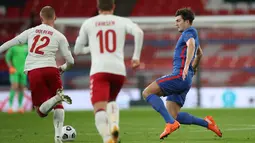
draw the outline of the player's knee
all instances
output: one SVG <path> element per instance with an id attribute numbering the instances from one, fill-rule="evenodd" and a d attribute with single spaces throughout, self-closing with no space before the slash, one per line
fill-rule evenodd
<path id="1" fill-rule="evenodd" d="M 39 107 L 35 107 L 36 111 L 39 116 L 39 117 L 43 118 L 47 116 L 47 114 L 42 113 L 39 109 Z"/>
<path id="2" fill-rule="evenodd" d="M 150 94 L 147 90 L 146 90 L 147 89 L 143 90 L 142 95 L 145 100 Z"/>
<path id="3" fill-rule="evenodd" d="M 97 103 L 93 104 L 94 110 L 95 113 L 99 111 L 104 110 L 106 109 L 107 105 L 108 102 L 106 101 L 98 101 L 100 102 L 95 102 Z"/>
<path id="4" fill-rule="evenodd" d="M 24 91 L 25 87 L 22 85 L 21 84 L 18 88 L 18 89 L 20 92 Z"/>
<path id="5" fill-rule="evenodd" d="M 19 89 L 18 84 L 14 83 L 11 85 L 12 90 L 18 91 Z"/>

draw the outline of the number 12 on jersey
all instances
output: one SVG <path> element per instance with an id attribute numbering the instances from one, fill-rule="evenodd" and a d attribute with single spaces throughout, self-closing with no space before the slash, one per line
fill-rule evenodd
<path id="1" fill-rule="evenodd" d="M 111 53 L 115 52 L 116 48 L 116 32 L 113 30 L 110 29 L 105 31 L 101 30 L 97 33 L 97 36 L 99 39 L 100 53 L 104 53 L 105 51 L 105 50 L 110 53 Z M 109 47 L 109 42 L 111 42 L 112 43 L 112 47 Z M 113 37 L 112 38 L 112 39 L 113 40 L 109 41 L 109 36 Z"/>

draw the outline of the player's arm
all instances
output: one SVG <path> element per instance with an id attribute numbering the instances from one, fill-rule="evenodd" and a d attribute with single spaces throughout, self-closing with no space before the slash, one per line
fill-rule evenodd
<path id="1" fill-rule="evenodd" d="M 76 40 L 74 50 L 74 54 L 77 55 L 82 54 L 86 54 L 90 52 L 89 47 L 86 47 L 87 44 L 88 46 L 88 36 L 86 28 L 86 23 L 84 23 L 81 27 L 79 33 L 79 35 Z"/>
<path id="2" fill-rule="evenodd" d="M 194 55 L 195 49 L 195 40 L 192 36 L 192 38 L 188 38 L 190 39 L 186 42 L 187 48 L 186 58 L 185 65 L 184 69 L 188 69 Z"/>
<path id="3" fill-rule="evenodd" d="M 9 48 L 5 56 L 5 60 L 9 68 L 9 73 L 12 74 L 16 72 L 16 69 L 13 67 L 12 60 L 13 51 L 12 48 L 10 50 Z"/>
<path id="4" fill-rule="evenodd" d="M 130 22 L 127 22 L 126 28 L 126 32 L 134 36 L 135 47 L 134 52 L 132 59 L 132 67 L 135 68 L 139 67 L 140 63 L 140 57 L 143 44 L 143 42 L 144 34 L 142 30 L 138 25 L 134 23 L 130 20 Z"/>
<path id="5" fill-rule="evenodd" d="M 8 49 L 5 55 L 5 60 L 9 68 L 13 66 L 12 63 L 11 58 L 12 60 L 12 49 Z"/>
<path id="6" fill-rule="evenodd" d="M 10 40 L 4 43 L 0 48 L 0 52 L 1 54 L 4 50 L 5 51 L 10 48 L 16 45 L 27 43 L 28 37 L 28 30 L 25 31 L 21 33 L 21 34 Z"/>
<path id="7" fill-rule="evenodd" d="M 64 65 L 60 66 L 61 73 L 62 72 L 68 70 L 74 65 L 74 59 L 69 49 L 69 45 L 67 40 L 63 35 L 63 37 L 60 42 L 60 52 L 61 54 L 64 58 L 66 62 Z"/>
<path id="8" fill-rule="evenodd" d="M 203 52 L 200 46 L 199 46 L 197 51 L 196 56 L 192 64 L 193 69 L 196 70 L 198 66 L 203 55 Z"/>

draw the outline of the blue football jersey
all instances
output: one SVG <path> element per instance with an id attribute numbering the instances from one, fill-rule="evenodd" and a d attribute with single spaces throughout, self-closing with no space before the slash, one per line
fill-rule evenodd
<path id="1" fill-rule="evenodd" d="M 195 53 L 196 53 L 198 48 L 200 44 L 199 45 L 199 40 L 197 31 L 194 27 L 190 27 L 183 31 L 180 37 L 179 38 L 174 51 L 173 66 L 173 73 L 176 74 L 181 74 L 182 70 L 184 69 L 186 58 L 187 47 L 186 43 L 190 38 L 194 38 L 195 40 L 195 51 L 193 59 L 192 57 L 192 61 L 193 61 L 195 57 Z M 192 68 L 192 64 L 189 65 L 189 70 L 193 70 Z"/>

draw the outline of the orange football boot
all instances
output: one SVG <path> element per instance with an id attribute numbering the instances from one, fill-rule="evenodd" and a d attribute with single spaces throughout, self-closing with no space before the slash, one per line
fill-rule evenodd
<path id="1" fill-rule="evenodd" d="M 176 120 L 173 124 L 167 123 L 163 133 L 160 135 L 160 139 L 164 139 L 165 138 L 170 134 L 176 130 L 180 127 L 180 123 L 177 121 Z"/>
<path id="2" fill-rule="evenodd" d="M 213 116 L 207 116 L 203 119 L 208 122 L 208 129 L 212 131 L 216 134 L 218 135 L 216 136 L 222 137 L 222 133 L 216 124 L 212 117 Z"/>

